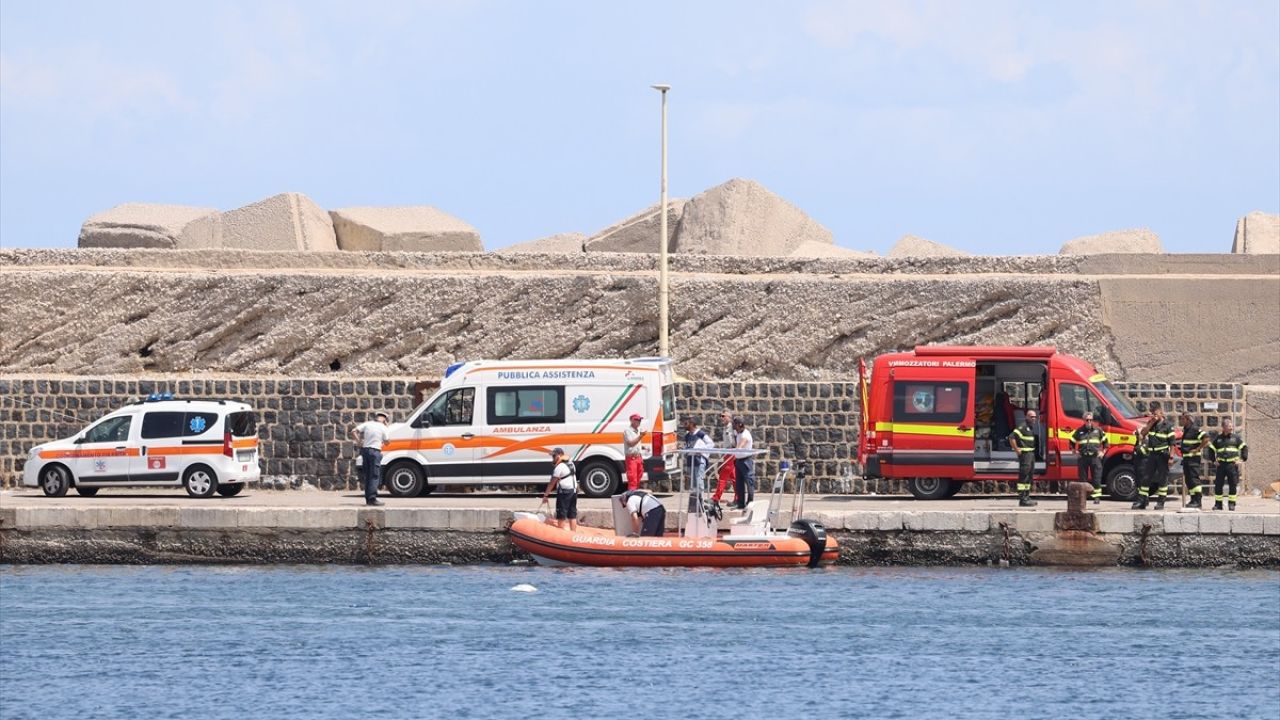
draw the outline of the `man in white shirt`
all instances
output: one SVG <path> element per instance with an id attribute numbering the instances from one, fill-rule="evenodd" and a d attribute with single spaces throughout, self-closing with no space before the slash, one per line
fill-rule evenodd
<path id="1" fill-rule="evenodd" d="M 625 493 L 618 498 L 631 514 L 634 535 L 660 537 L 664 534 L 666 513 L 665 508 L 655 496 L 645 490 L 634 490 Z"/>
<path id="2" fill-rule="evenodd" d="M 743 509 L 754 499 L 754 495 L 756 482 L 754 470 L 754 458 L 750 456 L 735 459 L 735 491 L 738 509 Z M 753 438 L 751 433 L 745 426 L 743 418 L 734 418 L 733 427 L 737 439 L 736 444 L 737 449 L 753 449 Z"/>
<path id="3" fill-rule="evenodd" d="M 384 504 L 377 497 L 377 491 L 381 481 L 381 465 L 382 449 L 388 437 L 388 415 L 383 412 L 377 412 L 374 418 L 359 425 L 352 430 L 352 435 L 360 445 L 365 500 L 367 505 L 375 506 Z"/>
<path id="4" fill-rule="evenodd" d="M 641 443 L 645 434 L 640 429 L 640 425 L 643 418 L 638 414 L 631 414 L 630 419 L 630 425 L 623 432 L 624 456 L 624 466 L 627 479 L 627 490 L 638 490 L 643 473 L 643 447 Z"/>
<path id="5" fill-rule="evenodd" d="M 563 529 L 563 521 L 568 520 L 570 532 L 578 530 L 577 519 L 577 484 L 575 471 L 572 465 L 565 457 L 565 450 L 557 447 L 552 452 L 553 469 L 549 483 L 542 497 L 542 503 L 546 505 L 549 494 L 554 490 L 556 494 L 556 507 L 554 524 Z"/>

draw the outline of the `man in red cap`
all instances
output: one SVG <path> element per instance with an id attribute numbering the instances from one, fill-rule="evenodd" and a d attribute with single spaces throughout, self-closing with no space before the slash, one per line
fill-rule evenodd
<path id="1" fill-rule="evenodd" d="M 641 444 L 644 434 L 639 428 L 643 418 L 640 414 L 634 413 L 630 416 L 630 426 L 623 431 L 624 456 L 624 465 L 627 478 L 627 491 L 633 491 L 639 488 L 643 472 L 643 451 Z"/>

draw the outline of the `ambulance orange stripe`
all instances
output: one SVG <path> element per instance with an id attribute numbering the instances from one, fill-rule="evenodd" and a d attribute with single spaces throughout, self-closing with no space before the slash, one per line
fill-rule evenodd
<path id="1" fill-rule="evenodd" d="M 622 433 L 562 433 L 544 435 L 515 443 L 508 447 L 485 456 L 481 459 L 488 459 L 523 450 L 535 450 L 549 453 L 547 446 L 583 444 L 622 444 Z"/>
<path id="2" fill-rule="evenodd" d="M 383 453 L 404 450 L 440 450 L 446 443 L 462 448 L 505 447 L 517 441 L 495 436 L 475 437 L 468 439 L 457 437 L 406 439 L 389 441 L 382 447 Z"/>
<path id="3" fill-rule="evenodd" d="M 246 448 L 254 448 L 258 447 L 259 442 L 257 438 L 247 438 L 249 439 L 233 440 L 232 445 L 233 448 L 241 449 Z"/>
<path id="4" fill-rule="evenodd" d="M 130 448 L 119 450 L 112 448 L 103 448 L 101 449 L 46 450 L 39 453 L 40 459 L 70 459 L 96 457 L 132 457 L 141 455 L 137 448 Z"/>

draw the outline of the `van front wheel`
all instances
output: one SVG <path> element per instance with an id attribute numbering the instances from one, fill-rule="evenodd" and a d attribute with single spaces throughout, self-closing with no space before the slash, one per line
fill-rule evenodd
<path id="1" fill-rule="evenodd" d="M 424 484 L 423 474 L 420 466 L 413 462 L 403 461 L 391 465 L 386 471 L 384 478 L 384 483 L 393 497 L 413 497 L 418 495 L 422 492 Z"/>
<path id="2" fill-rule="evenodd" d="M 953 483 L 950 479 L 931 477 L 929 478 L 910 478 L 907 483 L 909 490 L 915 498 L 923 500 L 935 500 L 948 498 Z"/>
<path id="3" fill-rule="evenodd" d="M 207 498 L 213 495 L 218 487 L 217 477 L 212 469 L 203 465 L 194 465 L 187 470 L 183 477 L 183 485 L 189 495 L 196 498 Z"/>
<path id="4" fill-rule="evenodd" d="M 593 498 L 609 497 L 615 492 L 618 485 L 620 476 L 616 464 L 608 461 L 595 461 L 585 465 L 579 474 L 579 481 L 584 495 Z"/>
<path id="5" fill-rule="evenodd" d="M 1119 464 L 1106 474 L 1106 483 L 1109 494 L 1112 499 L 1122 501 L 1130 501 L 1137 497 L 1138 491 L 1138 483 L 1136 473 L 1132 465 L 1126 464 Z"/>
<path id="6" fill-rule="evenodd" d="M 39 476 L 39 485 L 46 496 L 53 497 L 64 497 L 70 485 L 70 473 L 61 465 L 53 464 L 42 469 Z"/>

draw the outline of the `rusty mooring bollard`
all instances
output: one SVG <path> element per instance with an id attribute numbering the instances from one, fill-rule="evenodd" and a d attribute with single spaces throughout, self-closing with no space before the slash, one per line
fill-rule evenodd
<path id="1" fill-rule="evenodd" d="M 1074 530 L 1092 532 L 1096 531 L 1095 520 L 1095 515 L 1085 510 L 1092 488 L 1090 484 L 1082 482 L 1070 482 L 1067 487 L 1068 505 L 1066 512 L 1055 513 L 1055 530 Z"/>

